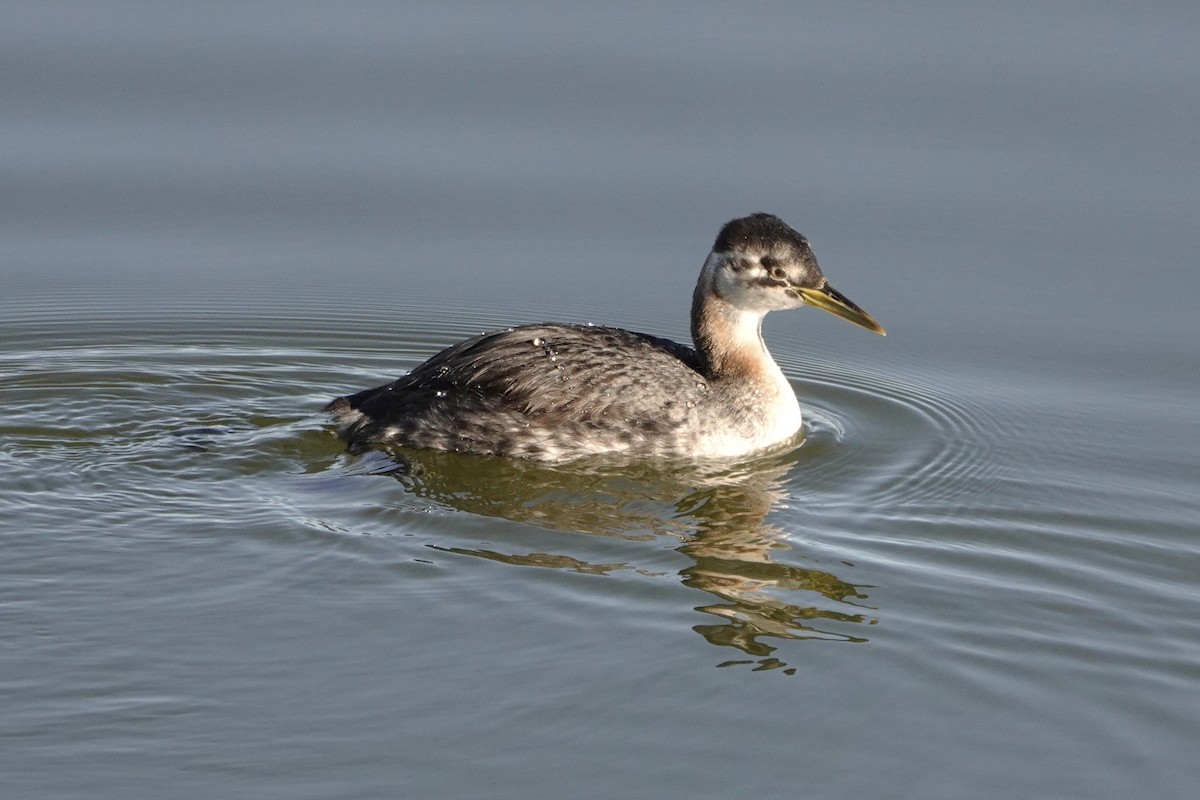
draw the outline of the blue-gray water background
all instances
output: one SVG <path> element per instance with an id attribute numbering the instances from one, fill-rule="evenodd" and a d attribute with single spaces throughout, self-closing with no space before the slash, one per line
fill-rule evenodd
<path id="1" fill-rule="evenodd" d="M 0 9 L 0 797 L 232 797 L 656 797 L 1187 798 L 1200 780 L 1200 419 L 1200 269 L 1200 11 L 1190 3 L 656 4 L 8 3 Z M 812 310 L 769 317 L 765 337 L 802 398 L 810 436 L 794 454 L 713 474 L 573 474 L 446 456 L 401 471 L 391 454 L 348 455 L 315 413 L 329 397 L 389 380 L 454 340 L 485 329 L 544 319 L 615 324 L 686 339 L 689 291 L 714 234 L 726 219 L 764 209 L 806 233 L 832 282 L 889 328 L 884 340 Z"/>

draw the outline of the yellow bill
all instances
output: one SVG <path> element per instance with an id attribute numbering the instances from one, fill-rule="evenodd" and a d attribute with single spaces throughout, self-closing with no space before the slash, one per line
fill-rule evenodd
<path id="1" fill-rule="evenodd" d="M 795 287 L 795 291 L 800 294 L 806 304 L 822 309 L 855 324 L 882 335 L 886 335 L 885 331 L 874 318 L 831 286 L 826 281 L 819 287 Z"/>

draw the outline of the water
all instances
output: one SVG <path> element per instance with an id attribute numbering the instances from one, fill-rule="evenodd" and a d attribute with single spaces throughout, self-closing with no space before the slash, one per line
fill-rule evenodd
<path id="1" fill-rule="evenodd" d="M 184 9 L 114 3 L 10 5 L 0 28 L 4 255 L 0 265 L 0 789 L 5 797 L 678 797 L 774 794 L 813 797 L 1191 797 L 1200 714 L 1199 470 L 1195 134 L 1200 113 L 1195 10 L 1176 5 L 836 6 L 472 7 L 195 4 Z M 830 280 L 889 329 L 883 340 L 814 310 L 769 316 L 765 335 L 803 403 L 808 437 L 795 451 L 713 469 L 559 468 L 441 454 L 346 452 L 316 412 L 332 396 L 387 381 L 447 344 L 485 329 L 543 319 L 614 324 L 685 339 L 690 288 L 720 223 L 755 209 L 776 212 L 809 236 Z"/>

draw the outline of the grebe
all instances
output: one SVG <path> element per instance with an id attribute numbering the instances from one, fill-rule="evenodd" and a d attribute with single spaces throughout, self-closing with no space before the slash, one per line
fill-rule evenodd
<path id="1" fill-rule="evenodd" d="M 705 262 L 693 295 L 690 325 L 695 349 L 661 338 L 610 327 L 561 324 L 527 325 L 474 337 L 444 350 L 390 384 L 333 400 L 326 408 L 340 434 L 356 447 L 385 444 L 560 462 L 598 454 L 677 459 L 737 458 L 793 440 L 801 429 L 801 410 L 792 388 L 766 348 L 761 335 L 761 320 L 769 312 L 812 305 L 882 335 L 885 331 L 870 315 L 829 286 L 806 239 L 776 216 L 760 213 L 726 223 Z"/>

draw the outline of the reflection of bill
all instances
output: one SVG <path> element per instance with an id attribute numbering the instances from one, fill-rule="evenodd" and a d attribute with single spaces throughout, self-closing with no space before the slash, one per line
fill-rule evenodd
<path id="1" fill-rule="evenodd" d="M 576 464 L 569 467 L 551 467 L 526 461 L 395 448 L 385 468 L 373 470 L 394 476 L 411 494 L 456 509 L 548 528 L 635 541 L 652 541 L 667 535 L 681 541 L 675 552 L 688 556 L 690 564 L 678 570 L 624 562 L 601 563 L 578 554 L 535 552 L 513 547 L 516 552 L 446 543 L 430 544 L 436 550 L 508 564 L 604 575 L 627 569 L 649 576 L 677 575 L 684 585 L 707 592 L 717 600 L 695 608 L 722 621 L 692 628 L 713 645 L 734 647 L 755 658 L 760 669 L 787 666 L 770 655 L 778 648 L 768 641 L 810 639 L 865 642 L 859 632 L 846 627 L 873 623 L 861 589 L 827 572 L 784 562 L 784 552 L 794 552 L 784 532 L 767 521 L 767 515 L 785 500 L 784 480 L 801 451 L 793 447 L 785 452 L 738 465 L 652 467 L 644 464 Z M 556 550 L 566 545 L 566 540 L 554 539 Z"/>

